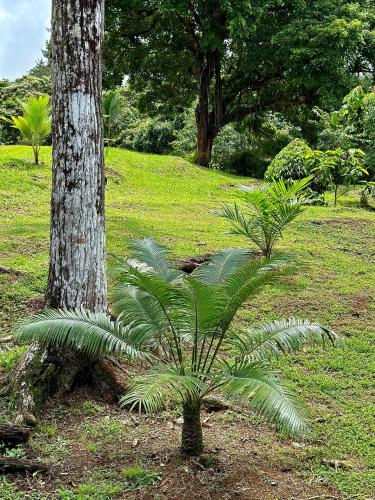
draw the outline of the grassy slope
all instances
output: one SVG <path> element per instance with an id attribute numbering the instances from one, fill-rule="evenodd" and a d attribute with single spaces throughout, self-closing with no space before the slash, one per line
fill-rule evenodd
<path id="1" fill-rule="evenodd" d="M 339 348 L 319 353 L 309 351 L 281 367 L 289 376 L 291 387 L 308 402 L 308 410 L 313 420 L 313 439 L 309 445 L 295 451 L 295 460 L 301 470 L 330 481 L 344 494 L 358 494 L 363 498 L 375 490 L 374 415 L 375 335 L 374 331 L 375 291 L 374 249 L 375 235 L 375 212 L 358 208 L 356 197 L 349 196 L 342 199 L 337 208 L 311 207 L 290 229 L 280 247 L 297 253 L 304 265 L 294 277 L 276 287 L 266 290 L 239 315 L 238 326 L 255 319 L 288 315 L 305 316 L 329 325 L 345 337 L 345 343 Z M 233 200 L 238 196 L 236 185 L 250 181 L 192 166 L 179 158 L 148 155 L 111 149 L 106 158 L 108 169 L 107 204 L 108 251 L 120 254 L 125 253 L 128 239 L 151 235 L 171 245 L 175 256 L 191 256 L 230 246 L 244 246 L 245 242 L 226 234 L 226 223 L 209 212 L 223 201 Z M 27 147 L 0 147 L 0 266 L 26 270 L 25 275 L 15 276 L 0 273 L 0 335 L 9 333 L 17 317 L 27 309 L 26 301 L 43 293 L 46 280 L 48 256 L 48 227 L 50 187 L 50 148 L 43 148 L 42 160 L 46 163 L 39 167 L 18 160 L 31 158 Z M 327 461 L 342 460 L 347 462 L 335 470 Z M 2 362 L 10 362 L 8 353 Z"/>

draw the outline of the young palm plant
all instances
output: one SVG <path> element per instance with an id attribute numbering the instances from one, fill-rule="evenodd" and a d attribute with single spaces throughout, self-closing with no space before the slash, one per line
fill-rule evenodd
<path id="1" fill-rule="evenodd" d="M 23 112 L 23 116 L 12 116 L 10 120 L 2 115 L 0 118 L 13 127 L 19 130 L 25 142 L 33 147 L 34 163 L 38 166 L 39 160 L 40 147 L 50 134 L 51 128 L 51 111 L 48 96 L 41 96 L 37 97 L 30 97 L 26 102 L 22 104 Z"/>
<path id="2" fill-rule="evenodd" d="M 203 450 L 203 438 L 200 416 L 202 400 L 212 392 L 219 391 L 228 398 L 245 400 L 257 411 L 282 428 L 293 433 L 302 433 L 305 428 L 305 422 L 293 398 L 282 384 L 270 364 L 271 358 L 297 350 L 308 342 L 319 344 L 335 340 L 335 333 L 315 323 L 291 318 L 259 324 L 238 333 L 228 330 L 238 309 L 264 286 L 291 271 L 290 258 L 277 256 L 259 261 L 249 260 L 248 250 L 229 249 L 215 255 L 189 275 L 173 267 L 168 258 L 168 249 L 148 239 L 133 243 L 134 259 L 127 258 L 118 262 L 113 272 L 116 282 L 113 298 L 113 307 L 118 319 L 114 322 L 104 313 L 92 314 L 81 311 L 47 311 L 20 325 L 18 334 L 23 340 L 36 339 L 40 342 L 80 349 L 93 356 L 122 351 L 132 358 L 137 357 L 144 360 L 150 367 L 144 374 L 134 379 L 132 390 L 121 399 L 121 405 L 137 406 L 151 413 L 171 403 L 180 402 L 183 408 L 182 453 L 189 455 L 199 455 Z"/>
<path id="3" fill-rule="evenodd" d="M 276 241 L 281 238 L 284 230 L 303 210 L 306 190 L 313 177 L 308 177 L 303 179 L 289 182 L 287 183 L 282 180 L 274 180 L 268 184 L 264 184 L 255 189 L 250 187 L 241 186 L 241 190 L 245 193 L 245 199 L 247 206 L 247 215 L 243 212 L 236 202 L 233 208 L 225 204 L 222 210 L 216 213 L 228 220 L 233 226 L 232 234 L 239 234 L 246 237 L 258 246 L 264 256 L 269 257 L 271 256 Z"/>

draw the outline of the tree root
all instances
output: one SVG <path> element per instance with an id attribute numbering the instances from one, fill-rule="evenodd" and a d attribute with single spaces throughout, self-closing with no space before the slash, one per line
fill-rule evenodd
<path id="1" fill-rule="evenodd" d="M 8 447 L 13 447 L 19 444 L 26 442 L 28 439 L 30 434 L 30 430 L 28 428 L 22 427 L 15 425 L 4 424 L 0 424 L 0 446 L 4 445 Z"/>
<path id="2" fill-rule="evenodd" d="M 30 347 L 25 356 L 8 379 L 8 385 L 1 391 L 3 395 L 11 393 L 15 394 L 17 398 L 17 416 L 15 422 L 18 425 L 34 426 L 47 398 L 53 396 L 62 398 L 77 387 L 86 384 L 93 385 L 103 398 L 109 402 L 114 402 L 127 390 L 129 383 L 126 373 L 115 360 L 105 358 L 100 360 L 93 361 L 82 354 L 75 351 L 70 351 L 61 353 L 50 347 L 41 347 L 34 342 Z"/>

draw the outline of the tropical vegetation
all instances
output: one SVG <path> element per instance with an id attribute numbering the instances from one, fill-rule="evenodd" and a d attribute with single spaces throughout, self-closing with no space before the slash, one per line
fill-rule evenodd
<path id="1" fill-rule="evenodd" d="M 303 205 L 307 202 L 306 191 L 312 179 L 312 176 L 296 181 L 284 182 L 282 179 L 263 184 L 258 188 L 242 186 L 241 190 L 246 204 L 247 211 L 245 215 L 236 202 L 233 208 L 224 203 L 222 211 L 216 212 L 230 222 L 233 226 L 232 233 L 242 235 L 258 246 L 263 256 L 270 258 L 276 241 L 281 238 L 285 229 L 303 210 Z"/>
<path id="2" fill-rule="evenodd" d="M 34 163 L 38 166 L 39 158 L 40 148 L 50 134 L 51 130 L 51 110 L 49 104 L 49 96 L 40 96 L 38 97 L 31 97 L 24 103 L 22 103 L 23 115 L 21 116 L 12 116 L 10 119 L 4 116 L 0 116 L 0 119 L 9 124 L 20 132 L 24 141 L 32 147 L 34 158 Z"/>
<path id="3" fill-rule="evenodd" d="M 169 263 L 167 248 L 148 238 L 132 243 L 133 257 L 118 261 L 113 271 L 116 282 L 113 297 L 113 308 L 117 318 L 115 322 L 105 313 L 92 313 L 84 311 L 49 310 L 26 321 L 18 328 L 20 340 L 34 340 L 66 349 L 75 348 L 93 357 L 122 351 L 130 358 L 146 359 L 152 367 L 149 371 L 135 378 L 132 390 L 121 399 L 122 405 L 139 406 L 140 410 L 155 411 L 176 400 L 183 405 L 182 452 L 188 455 L 200 455 L 204 449 L 200 412 L 202 400 L 214 391 L 219 391 L 229 398 L 245 400 L 257 411 L 291 433 L 300 434 L 305 430 L 305 422 L 297 406 L 270 366 L 270 359 L 301 349 L 307 342 L 322 344 L 335 340 L 335 333 L 317 323 L 292 318 L 256 324 L 241 333 L 230 332 L 231 324 L 239 308 L 262 288 L 290 272 L 290 258 L 283 256 L 270 257 L 263 260 L 250 260 L 248 250 L 229 249 L 213 256 L 188 276 Z"/>

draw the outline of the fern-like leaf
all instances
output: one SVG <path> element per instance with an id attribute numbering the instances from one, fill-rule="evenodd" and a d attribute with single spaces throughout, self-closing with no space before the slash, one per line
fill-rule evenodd
<path id="1" fill-rule="evenodd" d="M 179 370 L 173 366 L 163 367 L 150 371 L 144 375 L 135 379 L 133 389 L 127 394 L 121 398 L 120 402 L 121 406 L 130 405 L 133 407 L 138 406 L 140 410 L 143 408 L 150 413 L 162 409 L 171 402 L 183 402 L 189 400 L 198 400 L 205 388 L 204 384 L 196 375 L 188 373 L 181 374 Z"/>
<path id="2" fill-rule="evenodd" d="M 275 424 L 280 428 L 293 434 L 302 434 L 306 429 L 306 421 L 293 398 L 281 384 L 276 373 L 272 371 L 267 367 L 255 362 L 251 363 L 243 363 L 238 367 L 230 368 L 229 365 L 226 372 L 223 368 L 220 388 L 228 398 L 237 399 L 248 401 L 251 407 L 260 414 Z"/>
<path id="3" fill-rule="evenodd" d="M 107 313 L 94 313 L 82 310 L 71 310 L 62 309 L 58 310 L 48 310 L 25 320 L 18 325 L 17 336 L 22 340 L 36 340 L 43 344 L 50 344 L 60 347 L 78 349 L 93 358 L 112 353 L 121 352 L 132 358 L 149 359 L 149 338 L 144 331 L 134 331 L 128 326 L 124 326 L 118 321 L 113 322 Z"/>
<path id="4" fill-rule="evenodd" d="M 334 332 L 322 326 L 318 323 L 312 323 L 307 320 L 303 320 L 292 318 L 288 318 L 259 324 L 239 334 L 234 335 L 227 341 L 227 345 L 232 348 L 234 356 L 239 356 L 243 359 L 249 361 L 262 360 L 288 353 L 295 352 L 308 343 L 316 345 L 329 343 L 334 343 L 338 338 Z"/>

